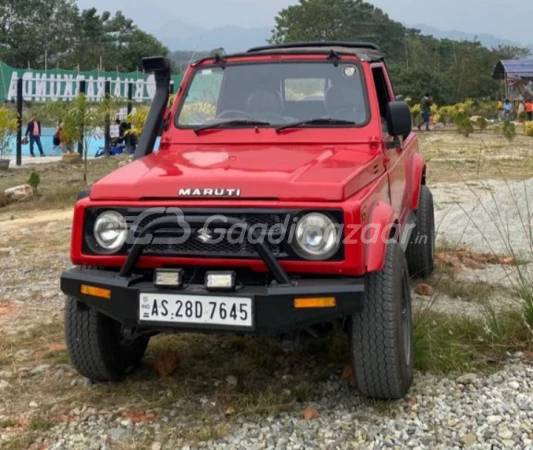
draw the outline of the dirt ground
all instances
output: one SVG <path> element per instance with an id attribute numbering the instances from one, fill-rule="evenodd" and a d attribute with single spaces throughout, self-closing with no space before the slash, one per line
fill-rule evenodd
<path id="1" fill-rule="evenodd" d="M 92 386 L 69 366 L 63 334 L 63 298 L 58 285 L 60 273 L 71 265 L 68 257 L 72 208 L 77 192 L 83 187 L 81 166 L 61 163 L 39 165 L 41 180 L 36 199 L 0 208 L 0 331 L 0 449 L 49 449 L 63 430 L 83 428 L 85 419 L 105 417 L 106 423 L 116 423 L 121 430 L 140 429 L 134 444 L 117 437 L 103 436 L 99 442 L 106 442 L 107 447 L 68 446 L 55 448 L 150 448 L 156 436 L 171 436 L 179 446 L 211 441 L 225 435 L 240 418 L 302 408 L 313 399 L 313 391 L 332 376 L 350 385 L 350 375 L 346 376 L 347 352 L 343 337 L 334 334 L 326 340 L 307 344 L 292 354 L 282 353 L 276 344 L 268 341 L 228 337 L 190 335 L 161 337 L 153 340 L 140 370 L 121 385 Z M 519 135 L 512 144 L 490 132 L 476 133 L 467 139 L 452 132 L 434 132 L 420 135 L 421 150 L 428 162 L 428 184 L 433 189 L 438 209 L 449 203 L 468 201 L 471 190 L 481 193 L 505 180 L 522 180 L 533 177 L 533 139 Z M 507 305 L 512 308 L 511 288 L 503 282 L 496 283 L 495 271 L 505 280 L 505 273 L 498 264 L 470 265 L 458 278 L 450 272 L 449 264 L 441 261 L 431 284 L 442 297 L 437 306 L 442 312 L 461 314 L 470 309 L 475 311 L 490 298 L 506 299 Z M 28 166 L 0 174 L 0 190 L 26 182 L 32 169 Z M 92 161 L 89 168 L 89 183 L 119 166 L 121 160 Z M 171 377 L 161 377 L 154 368 L 155 361 L 176 356 L 179 361 L 177 370 Z M 417 295 L 419 305 L 428 305 L 427 296 Z M 470 190 L 463 188 L 469 182 Z"/>

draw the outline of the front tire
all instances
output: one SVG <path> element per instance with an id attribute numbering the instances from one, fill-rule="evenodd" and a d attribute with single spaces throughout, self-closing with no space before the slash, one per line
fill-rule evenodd
<path id="1" fill-rule="evenodd" d="M 69 297 L 66 304 L 65 313 L 65 334 L 68 352 L 73 365 L 79 373 L 93 382 L 101 382 L 118 381 L 123 379 L 131 367 L 138 365 L 144 355 L 149 341 L 148 337 L 140 336 L 133 338 L 126 338 L 123 333 L 122 326 L 116 321 L 81 303 L 77 299 Z"/>
<path id="2" fill-rule="evenodd" d="M 419 207 L 416 213 L 416 226 L 411 235 L 409 243 L 406 252 L 407 263 L 409 268 L 409 273 L 414 277 L 427 278 L 434 272 L 435 250 L 435 229 L 434 206 L 432 193 L 427 186 L 422 185 L 420 190 Z"/>
<path id="3" fill-rule="evenodd" d="M 389 241 L 386 252 L 384 268 L 379 272 L 367 274 L 365 280 L 365 302 L 363 311 L 353 316 L 349 323 L 349 340 L 353 367 L 358 389 L 364 396 L 380 399 L 402 399 L 408 391 L 413 381 L 413 366 L 411 297 L 408 272 L 404 254 L 398 242 Z"/>

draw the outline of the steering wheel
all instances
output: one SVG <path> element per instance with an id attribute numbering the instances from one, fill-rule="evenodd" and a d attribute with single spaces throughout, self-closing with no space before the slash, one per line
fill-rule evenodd
<path id="1" fill-rule="evenodd" d="M 217 118 L 223 119 L 224 118 L 228 118 L 237 119 L 244 118 L 249 120 L 253 120 L 253 118 L 247 113 L 243 111 L 237 110 L 226 110 L 217 115 Z"/>

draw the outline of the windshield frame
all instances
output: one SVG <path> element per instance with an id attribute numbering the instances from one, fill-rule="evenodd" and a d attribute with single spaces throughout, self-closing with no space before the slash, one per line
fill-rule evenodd
<path id="1" fill-rule="evenodd" d="M 327 60 L 324 55 L 318 55 L 322 58 L 311 58 L 301 59 L 292 57 L 279 59 L 259 59 L 256 61 L 234 61 L 228 60 L 224 62 L 216 62 L 212 60 L 208 63 L 203 61 L 191 70 L 187 78 L 187 83 L 185 87 L 180 90 L 179 101 L 175 107 L 173 117 L 173 127 L 182 130 L 194 131 L 196 127 L 204 125 L 184 125 L 179 123 L 179 118 L 196 75 L 202 70 L 212 68 L 220 68 L 224 70 L 228 67 L 243 66 L 255 64 L 263 65 L 267 64 L 271 65 L 276 64 L 328 64 L 338 66 L 345 64 L 355 65 L 359 73 L 364 105 L 366 109 L 366 120 L 362 123 L 356 123 L 352 125 L 345 124 L 303 125 L 297 128 L 326 129 L 358 129 L 363 128 L 370 124 L 373 115 L 369 95 L 366 77 L 366 73 L 363 69 L 361 61 L 357 58 L 343 56 L 343 60 L 337 61 Z M 223 126 L 222 124 L 217 126 L 217 130 L 236 130 L 243 129 L 247 130 L 257 128 L 270 129 L 274 131 L 282 124 Z"/>

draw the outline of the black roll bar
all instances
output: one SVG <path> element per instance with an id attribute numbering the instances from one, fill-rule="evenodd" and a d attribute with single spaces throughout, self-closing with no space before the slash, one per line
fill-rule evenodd
<path id="1" fill-rule="evenodd" d="M 160 228 L 181 227 L 176 217 L 162 217 L 154 220 L 148 224 L 141 230 L 134 243 L 124 264 L 119 273 L 119 277 L 128 278 L 147 244 L 142 241 L 146 235 Z M 256 228 L 252 230 L 252 236 L 255 241 L 253 244 L 257 252 L 268 268 L 279 285 L 290 285 L 292 284 L 290 279 L 270 250 L 262 238 L 261 231 Z M 192 226 L 202 228 L 229 228 L 236 225 L 243 226 L 249 236 L 251 226 L 241 220 L 227 216 L 225 220 L 214 218 L 211 216 L 184 216 L 182 220 Z"/>

